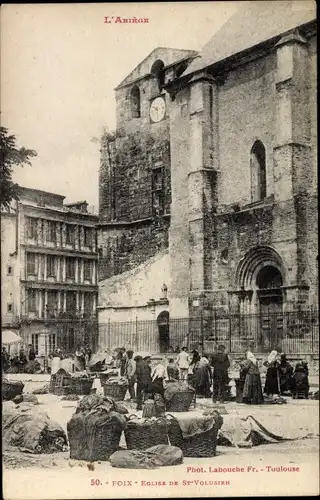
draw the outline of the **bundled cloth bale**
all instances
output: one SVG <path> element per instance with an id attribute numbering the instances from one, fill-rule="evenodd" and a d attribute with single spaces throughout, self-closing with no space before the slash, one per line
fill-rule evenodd
<path id="1" fill-rule="evenodd" d="M 15 396 L 22 394 L 24 386 L 23 382 L 17 381 L 10 381 L 7 379 L 3 378 L 2 383 L 2 400 L 5 401 L 13 400 Z"/>
<path id="2" fill-rule="evenodd" d="M 14 403 L 15 404 L 19 404 L 23 402 L 23 396 L 24 395 L 20 394 L 16 396 L 12 399 L 13 404 Z"/>
<path id="3" fill-rule="evenodd" d="M 84 397 L 79 403 L 75 413 L 67 424 L 67 429 L 70 448 L 70 458 L 89 461 L 108 460 L 111 454 L 118 450 L 121 434 L 126 426 L 126 421 L 125 417 L 116 411 L 116 403 L 110 398 L 104 398 L 98 395 L 93 394 Z"/>
<path id="4" fill-rule="evenodd" d="M 30 403 L 36 405 L 40 404 L 39 403 L 38 399 L 35 395 L 31 394 L 23 394 L 21 395 L 17 395 L 13 400 L 13 401 L 15 404 L 19 404 L 23 402 L 26 403 Z"/>
<path id="5" fill-rule="evenodd" d="M 181 412 L 188 411 L 192 402 L 195 397 L 195 390 L 186 383 L 184 382 L 169 382 L 164 392 L 164 396 L 166 403 L 166 410 L 173 412 Z"/>
<path id="6" fill-rule="evenodd" d="M 108 369 L 104 371 L 97 373 L 97 375 L 100 379 L 102 385 L 104 383 L 111 378 L 113 378 L 113 379 L 118 376 L 118 371 L 114 369 Z"/>
<path id="7" fill-rule="evenodd" d="M 282 442 L 286 440 L 291 440 L 304 439 L 310 435 L 307 429 L 291 430 L 286 426 L 286 421 L 283 422 L 283 430 L 277 426 L 277 423 L 273 417 L 265 419 L 266 423 L 263 423 L 251 415 L 244 417 L 240 417 L 237 415 L 229 415 L 224 418 L 223 425 L 219 431 L 218 442 L 219 446 L 248 447 L 257 446 L 262 444 Z"/>
<path id="8" fill-rule="evenodd" d="M 95 394 L 89 394 L 91 395 L 84 396 L 78 404 L 76 409 L 76 413 L 85 412 L 83 411 L 91 410 L 97 407 L 103 406 L 107 411 L 113 411 L 117 412 L 121 414 L 127 414 L 128 412 L 127 408 L 120 402 L 115 401 L 113 398 L 107 396 L 103 396 Z"/>
<path id="9" fill-rule="evenodd" d="M 36 360 L 31 360 L 26 364 L 24 368 L 24 372 L 28 374 L 34 374 L 41 373 L 42 371 L 40 363 Z"/>
<path id="10" fill-rule="evenodd" d="M 23 403 L 14 407 L 10 401 L 9 404 L 3 405 L 3 447 L 5 451 L 11 451 L 17 448 L 21 451 L 32 453 L 52 453 L 67 450 L 67 439 L 64 431 L 61 426 L 52 420 L 45 412 L 40 410 L 33 405 L 28 403 Z"/>
<path id="11" fill-rule="evenodd" d="M 111 455 L 110 459 L 111 467 L 135 469 L 152 469 L 163 466 L 179 465 L 183 463 L 183 453 L 179 448 L 168 445 L 158 445 L 149 448 L 144 451 L 132 450 L 120 450 Z"/>
<path id="12" fill-rule="evenodd" d="M 223 417 L 220 415 L 227 415 L 228 413 L 222 405 L 220 410 L 220 407 L 218 410 L 217 408 L 205 410 L 203 413 L 203 416 L 210 416 L 214 417 L 215 422 L 218 427 L 220 430 L 223 424 Z"/>
<path id="13" fill-rule="evenodd" d="M 114 401 L 115 407 L 115 411 L 116 411 L 121 414 L 124 415 L 129 413 L 128 409 L 120 402 L 116 401 Z"/>
<path id="14" fill-rule="evenodd" d="M 28 394 L 23 394 L 23 402 L 27 402 L 31 403 L 35 405 L 37 405 L 39 404 L 39 400 L 38 399 L 35 395 L 26 393 Z"/>
<path id="15" fill-rule="evenodd" d="M 176 416 L 168 415 L 168 431 L 170 442 L 173 446 L 177 446 L 182 450 L 185 457 L 216 457 L 217 435 L 223 421 L 222 417 L 217 411 L 211 415 L 188 415 L 188 414 Z"/>
<path id="16" fill-rule="evenodd" d="M 50 384 L 45 384 L 44 386 L 38 389 L 36 389 L 31 393 L 35 395 L 48 394 L 50 391 Z"/>
<path id="17" fill-rule="evenodd" d="M 126 429 L 125 430 L 125 437 L 128 450 L 129 449 L 145 450 L 153 446 L 163 444 L 168 446 L 168 432 L 166 419 L 162 417 L 156 418 L 157 417 L 147 418 L 139 418 L 135 415 L 131 415 L 128 420 Z"/>

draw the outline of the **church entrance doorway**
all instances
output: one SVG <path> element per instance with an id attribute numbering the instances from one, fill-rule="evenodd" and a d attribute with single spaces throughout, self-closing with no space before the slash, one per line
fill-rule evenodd
<path id="1" fill-rule="evenodd" d="M 260 339 L 262 350 L 272 350 L 280 347 L 283 334 L 283 303 L 282 288 L 283 282 L 281 273 L 275 266 L 267 265 L 260 270 L 257 276 L 256 281 L 259 304 L 260 328 Z"/>
<path id="2" fill-rule="evenodd" d="M 168 351 L 170 343 L 169 326 L 169 312 L 167 311 L 163 311 L 158 315 L 157 319 L 157 323 L 158 327 L 159 337 L 160 353 L 165 353 Z"/>

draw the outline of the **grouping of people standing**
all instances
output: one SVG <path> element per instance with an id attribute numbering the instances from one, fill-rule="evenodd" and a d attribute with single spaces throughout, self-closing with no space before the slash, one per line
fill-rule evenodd
<path id="1" fill-rule="evenodd" d="M 229 375 L 230 361 L 224 345 L 220 345 L 215 353 L 201 356 L 196 349 L 190 355 L 185 347 L 181 348 L 175 360 L 169 353 L 168 362 L 166 366 L 160 360 L 152 369 L 150 356 L 134 356 L 134 351 L 123 348 L 118 353 L 118 365 L 120 369 L 120 375 L 128 379 L 128 387 L 131 400 L 137 402 L 137 410 L 141 410 L 143 401 L 151 397 L 160 405 L 164 405 L 164 391 L 165 383 L 172 381 L 181 381 L 186 382 L 195 389 L 196 393 L 199 397 L 212 398 L 214 402 L 223 402 L 230 399 Z M 308 398 L 309 388 L 308 367 L 305 362 L 298 362 L 294 369 L 287 359 L 285 354 L 273 350 L 264 363 L 267 369 L 265 385 L 263 389 L 258 361 L 254 353 L 254 346 L 250 345 L 246 353 L 245 358 L 240 364 L 239 380 L 241 384 L 241 402 L 248 404 L 260 404 L 264 402 L 265 396 L 278 395 L 291 395 L 295 398 L 300 397 Z"/>
<path id="2" fill-rule="evenodd" d="M 29 343 L 27 350 L 21 347 L 18 353 L 11 356 L 7 351 L 5 346 L 2 347 L 2 371 L 9 373 L 24 373 L 27 365 L 32 361 L 34 361 L 36 357 L 36 353 L 33 345 Z"/>
<path id="3" fill-rule="evenodd" d="M 295 398 L 308 398 L 309 390 L 309 372 L 307 362 L 299 361 L 296 365 L 294 369 L 288 360 L 285 353 L 278 353 L 275 349 L 271 352 L 267 359 L 263 364 L 267 369 L 264 390 L 262 387 L 260 373 L 257 359 L 253 352 L 252 344 L 246 354 L 246 360 L 241 364 L 240 373 L 240 383 L 242 380 L 242 394 L 241 401 L 250 404 L 260 404 L 264 402 L 264 394 L 267 396 L 282 395 L 291 395 Z"/>
<path id="4" fill-rule="evenodd" d="M 74 353 L 63 353 L 60 348 L 55 348 L 52 353 L 49 354 L 49 367 L 51 374 L 55 374 L 59 369 L 63 369 L 69 373 L 76 371 L 81 372 L 89 369 L 89 364 L 92 354 L 92 352 L 88 344 L 82 345 L 84 346 L 78 345 Z"/>
<path id="5" fill-rule="evenodd" d="M 210 362 L 207 355 L 201 356 L 195 349 L 190 356 L 185 347 L 181 349 L 176 359 L 169 357 L 167 367 L 160 360 L 152 369 L 150 356 L 143 357 L 139 355 L 135 356 L 132 350 L 125 351 L 125 347 L 120 349 L 117 356 L 117 363 L 120 370 L 120 376 L 127 377 L 130 399 L 137 401 L 137 410 L 141 410 L 143 401 L 151 397 L 156 401 L 158 405 L 164 405 L 164 381 L 179 381 L 188 382 L 196 391 L 199 396 L 206 397 L 211 397 L 211 388 L 213 384 L 213 398 L 220 401 L 224 400 L 229 381 L 228 372 L 230 362 L 224 346 L 220 346 L 216 354 L 211 356 Z"/>
<path id="6" fill-rule="evenodd" d="M 300 397 L 308 398 L 309 388 L 309 381 L 308 377 L 309 373 L 307 362 L 299 361 L 294 368 L 288 360 L 285 353 L 280 354 L 276 351 L 272 351 L 264 365 L 267 367 L 266 380 L 264 390 L 264 394 L 268 395 L 281 394 L 279 395 L 292 394 L 293 398 Z"/>
<path id="7" fill-rule="evenodd" d="M 151 357 L 138 355 L 133 358 L 134 352 L 131 350 L 126 351 L 125 348 L 121 348 L 118 353 L 117 358 L 117 363 L 120 370 L 120 376 L 127 378 L 129 394 L 132 401 L 136 401 L 137 405 L 137 410 L 142 410 L 142 406 L 144 401 L 149 398 L 153 398 L 158 406 L 164 406 L 164 381 L 167 377 L 166 368 L 159 362 L 152 370 L 151 363 Z"/>

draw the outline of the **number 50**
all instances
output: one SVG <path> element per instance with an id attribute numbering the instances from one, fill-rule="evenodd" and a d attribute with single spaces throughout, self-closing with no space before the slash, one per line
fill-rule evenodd
<path id="1" fill-rule="evenodd" d="M 91 485 L 101 485 L 101 481 L 98 479 L 91 479 Z"/>

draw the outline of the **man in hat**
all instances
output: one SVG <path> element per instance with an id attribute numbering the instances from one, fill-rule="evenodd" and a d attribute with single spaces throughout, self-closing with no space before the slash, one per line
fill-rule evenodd
<path id="1" fill-rule="evenodd" d="M 226 391 L 227 386 L 229 382 L 228 370 L 230 366 L 230 362 L 228 356 L 225 352 L 225 346 L 221 345 L 218 348 L 217 353 L 212 355 L 211 364 L 213 368 L 213 401 L 215 402 L 217 399 L 221 402 L 223 402 Z"/>
<path id="2" fill-rule="evenodd" d="M 33 361 L 36 357 L 36 353 L 33 345 L 31 344 L 29 344 L 28 347 L 28 359 L 29 361 Z"/>

